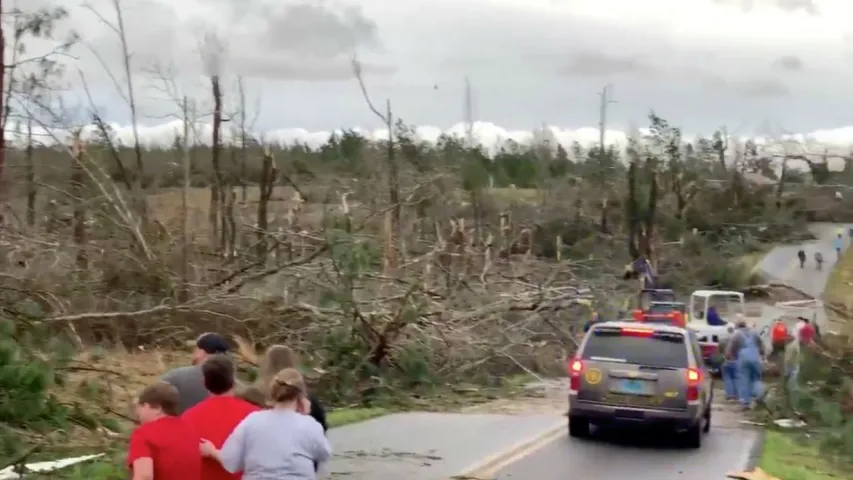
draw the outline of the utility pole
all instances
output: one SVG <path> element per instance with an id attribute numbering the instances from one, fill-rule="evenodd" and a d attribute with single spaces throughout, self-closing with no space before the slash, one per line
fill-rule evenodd
<path id="1" fill-rule="evenodd" d="M 474 120 L 474 112 L 471 83 L 467 75 L 464 80 L 465 87 L 464 98 L 464 114 L 466 126 L 466 148 L 474 148 L 473 126 Z M 489 188 L 494 188 L 494 177 L 490 173 L 489 178 Z"/>
<path id="2" fill-rule="evenodd" d="M 464 116 L 466 124 L 466 139 L 467 143 L 466 147 L 471 148 L 473 147 L 473 107 L 471 91 L 471 86 L 469 78 L 466 76 L 464 80 L 465 84 L 464 103 Z"/>
<path id="3" fill-rule="evenodd" d="M 600 158 L 603 158 L 605 151 L 605 142 L 607 118 L 607 110 L 609 105 L 617 102 L 611 99 L 612 85 L 607 84 L 603 87 L 602 91 L 597 94 L 600 96 L 600 117 L 599 126 L 600 130 L 599 137 L 599 149 Z"/>

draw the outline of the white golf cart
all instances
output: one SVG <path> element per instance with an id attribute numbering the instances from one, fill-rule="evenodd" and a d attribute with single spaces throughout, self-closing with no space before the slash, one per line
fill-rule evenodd
<path id="1" fill-rule="evenodd" d="M 698 328 L 715 330 L 726 331 L 728 323 L 734 323 L 737 314 L 746 315 L 745 297 L 743 293 L 736 291 L 710 290 L 696 290 L 691 295 L 689 305 L 689 324 Z M 710 325 L 708 317 L 710 312 L 716 312 L 723 325 Z"/>
<path id="2" fill-rule="evenodd" d="M 735 323 L 737 314 L 747 315 L 744 293 L 734 291 L 712 290 L 696 290 L 691 295 L 689 305 L 689 318 L 686 326 L 696 332 L 704 357 L 708 358 L 715 353 L 718 344 L 729 336 L 728 329 L 729 325 Z M 708 320 L 709 313 L 714 313 L 723 323 L 719 325 L 710 324 Z"/>

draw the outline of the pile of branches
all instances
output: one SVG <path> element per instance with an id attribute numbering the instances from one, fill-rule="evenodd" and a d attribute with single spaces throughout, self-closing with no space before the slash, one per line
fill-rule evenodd
<path id="1" fill-rule="evenodd" d="M 284 342 L 304 352 L 307 362 L 323 374 L 318 382 L 331 399 L 358 400 L 395 378 L 413 388 L 439 384 L 455 378 L 477 379 L 523 371 L 560 373 L 573 327 L 589 317 L 588 300 L 618 288 L 618 275 L 598 276 L 589 274 L 601 266 L 602 259 L 552 261 L 534 256 L 530 243 L 519 243 L 518 227 L 506 224 L 488 243 L 473 240 L 473 231 L 460 219 L 437 225 L 438 240 L 420 252 L 401 248 L 388 229 L 375 236 L 366 229 L 372 215 L 359 223 L 344 200 L 320 230 L 280 230 L 267 238 L 271 253 L 260 261 L 246 259 L 236 265 L 229 258 L 217 269 L 203 268 L 212 279 L 187 294 L 177 259 L 185 252 L 179 242 L 157 243 L 153 237 L 146 243 L 157 255 L 146 261 L 133 247 L 117 248 L 120 237 L 104 235 L 104 240 L 90 242 L 90 248 L 101 248 L 102 257 L 93 256 L 85 271 L 75 263 L 74 251 L 48 238 L 37 241 L 7 230 L 7 273 L 0 277 L 2 307 L 8 317 L 33 325 L 47 326 L 81 348 L 91 344 L 168 347 L 181 345 L 194 335 L 212 330 L 239 336 L 258 346 Z"/>
<path id="2" fill-rule="evenodd" d="M 769 392 L 766 398 L 765 407 L 759 414 L 759 418 L 768 423 L 783 419 L 790 419 L 803 422 L 802 428 L 812 437 L 817 439 L 822 453 L 829 458 L 848 459 L 853 455 L 853 342 L 845 335 L 824 334 L 817 342 L 804 349 L 797 391 L 792 396 L 786 386 L 784 374 L 768 379 Z"/>

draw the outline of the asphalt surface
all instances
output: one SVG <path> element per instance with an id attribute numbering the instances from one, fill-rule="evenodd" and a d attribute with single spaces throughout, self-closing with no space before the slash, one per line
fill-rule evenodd
<path id="1" fill-rule="evenodd" d="M 756 272 L 769 281 L 783 283 L 798 289 L 815 298 L 821 297 L 837 260 L 833 244 L 833 240 L 841 228 L 843 235 L 842 252 L 851 246 L 846 232 L 853 224 L 839 224 L 820 223 L 810 226 L 817 240 L 803 244 L 778 246 L 768 253 L 756 267 Z M 772 306 L 764 306 L 762 317 L 757 326 L 760 329 L 770 324 L 775 318 L 792 312 L 778 309 Z M 827 319 L 825 311 L 821 309 L 817 314 L 815 320 L 818 326 L 824 331 L 832 331 L 835 327 Z M 813 254 L 820 251 L 825 263 L 821 270 L 817 270 Z M 808 259 L 804 268 L 800 268 L 797 253 L 801 249 L 806 252 Z M 802 311 L 807 315 L 809 311 Z"/>
<path id="2" fill-rule="evenodd" d="M 755 270 L 768 280 L 787 284 L 815 297 L 821 297 L 836 260 L 836 255 L 833 245 L 833 240 L 840 228 L 843 232 L 843 249 L 848 248 L 850 243 L 846 232 L 852 225 L 820 223 L 812 225 L 811 229 L 817 240 L 800 245 L 788 245 L 776 247 L 764 257 Z M 800 269 L 797 253 L 801 248 L 805 251 L 808 258 L 805 268 Z M 820 251 L 825 263 L 822 270 L 817 270 L 814 260 L 814 253 Z"/>
<path id="3" fill-rule="evenodd" d="M 334 450 L 332 459 L 323 469 L 330 473 L 325 478 L 356 480 L 445 480 L 467 470 L 488 457 L 511 448 L 520 442 L 540 434 L 565 421 L 565 415 L 523 415 L 455 414 L 415 412 L 394 414 L 364 422 L 333 429 L 327 433 Z"/>
<path id="4" fill-rule="evenodd" d="M 569 478 L 586 478 L 598 480 L 697 480 L 720 480 L 726 478 L 726 474 L 745 465 L 758 436 L 757 432 L 735 428 L 714 428 L 706 437 L 700 450 L 686 450 L 679 447 L 672 437 L 668 437 L 661 433 L 647 433 L 605 432 L 588 439 L 580 440 L 563 436 L 543 448 L 500 471 L 496 476 L 496 480 L 565 480 Z"/>

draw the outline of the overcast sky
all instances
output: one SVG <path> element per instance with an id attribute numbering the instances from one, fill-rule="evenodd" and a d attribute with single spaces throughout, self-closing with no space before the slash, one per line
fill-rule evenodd
<path id="1" fill-rule="evenodd" d="M 205 72 L 217 68 L 226 80 L 228 108 L 236 108 L 236 76 L 244 77 L 251 114 L 259 131 L 302 129 L 312 133 L 356 126 L 372 129 L 382 126 L 366 107 L 350 67 L 351 54 L 357 53 L 363 62 L 367 87 L 378 106 L 390 98 L 396 115 L 411 124 L 448 129 L 464 119 L 464 78 L 469 76 L 473 91 L 474 116 L 482 129 L 529 130 L 547 124 L 566 132 L 588 127 L 581 136 L 596 137 L 601 87 L 611 83 L 614 103 L 608 106 L 609 128 L 616 130 L 642 125 L 650 108 L 690 133 L 709 133 L 722 124 L 746 136 L 772 127 L 789 132 L 811 132 L 853 125 L 853 2 L 846 0 L 179 0 L 122 0 L 143 124 L 164 124 L 177 109 L 155 86 L 161 84 L 151 70 L 172 71 L 180 92 L 198 98 L 200 111 L 208 108 Z M 93 11 L 114 22 L 113 0 L 87 0 L 92 10 L 84 8 L 80 0 L 52 0 L 70 9 L 72 18 L 62 25 L 80 32 L 82 44 L 73 50 L 105 119 L 124 125 L 128 124 L 128 108 L 107 77 L 104 66 L 122 78 L 120 44 L 115 33 Z M 77 105 L 86 105 L 76 72 L 70 69 L 67 80 Z M 222 49 L 201 47 L 205 35 L 218 37 Z M 27 9 L 50 0 L 19 0 L 20 7 Z M 822 133 L 831 136 L 848 136 L 837 131 Z M 105 66 L 89 51 L 98 52 Z"/>

